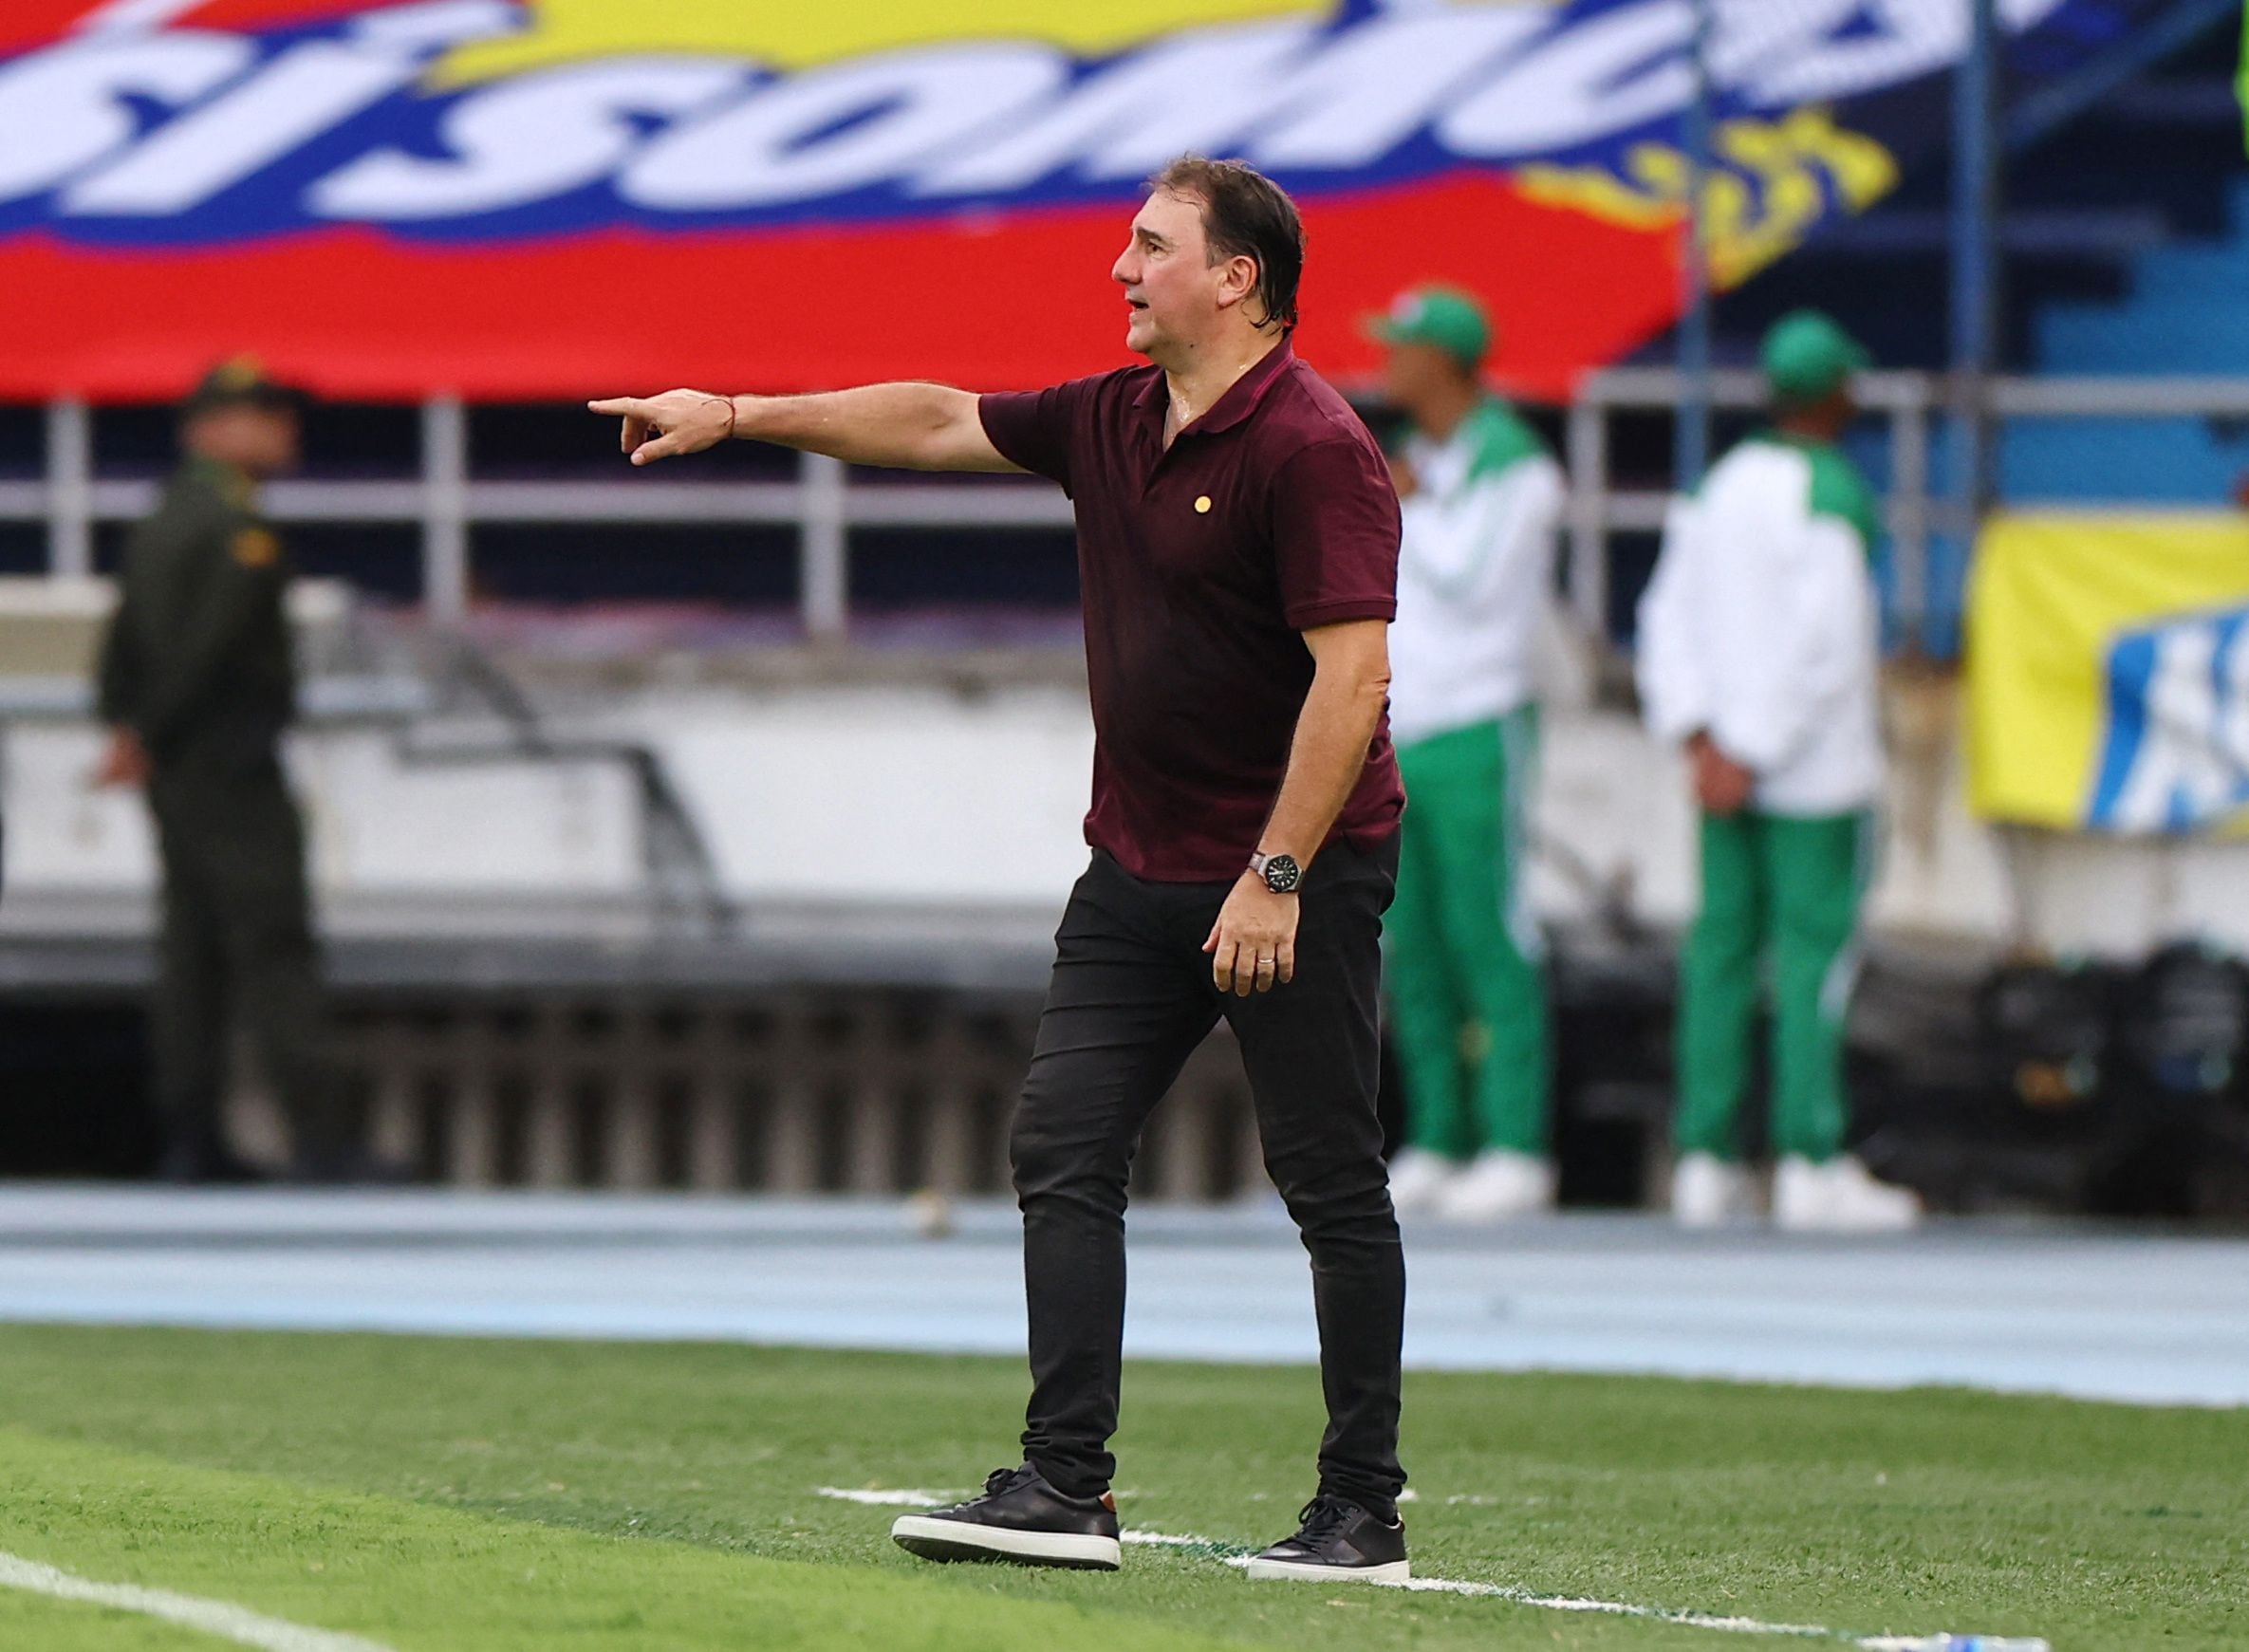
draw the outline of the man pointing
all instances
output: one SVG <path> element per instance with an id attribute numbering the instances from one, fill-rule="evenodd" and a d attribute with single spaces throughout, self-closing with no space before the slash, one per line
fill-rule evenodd
<path id="1" fill-rule="evenodd" d="M 1251 1576 L 1394 1581 L 1406 1575 L 1396 1443 L 1404 1274 L 1376 1117 L 1381 919 L 1393 895 L 1403 790 L 1386 729 L 1387 624 L 1394 612 L 1400 515 L 1382 453 L 1354 413 L 1291 348 L 1304 237 L 1293 203 L 1248 166 L 1188 158 L 1156 177 L 1111 272 L 1126 306 L 1125 343 L 1151 362 L 1032 392 L 979 396 L 926 383 L 880 384 L 826 395 L 768 398 L 684 390 L 589 404 L 623 418 L 623 448 L 641 464 L 740 436 L 876 466 L 1040 473 L 1074 500 L 1096 752 L 1086 835 L 1094 854 L 1060 922 L 1055 966 L 1013 1131 L 1012 1159 L 1023 1218 L 1032 1385 L 1021 1466 L 995 1471 L 977 1498 L 896 1523 L 898 1542 L 930 1559 L 991 1559 L 1107 1570 L 1120 1563 L 1108 1443 L 1119 1407 L 1126 1179 L 1142 1126 L 1189 1054 L 1223 1014 L 1236 1033 L 1253 1090 L 1266 1161 L 1310 1253 L 1329 1422 L 1299 1532 L 1251 1562 Z"/>

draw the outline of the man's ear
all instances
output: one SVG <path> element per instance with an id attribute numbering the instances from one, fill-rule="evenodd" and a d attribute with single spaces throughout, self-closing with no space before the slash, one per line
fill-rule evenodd
<path id="1" fill-rule="evenodd" d="M 1241 304 L 1255 293 L 1258 278 L 1258 267 L 1255 260 L 1245 254 L 1234 257 L 1226 261 L 1221 277 L 1218 302 L 1221 309 Z"/>

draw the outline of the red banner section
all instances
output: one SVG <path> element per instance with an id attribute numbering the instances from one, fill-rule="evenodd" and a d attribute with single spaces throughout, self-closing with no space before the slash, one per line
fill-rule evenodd
<path id="1" fill-rule="evenodd" d="M 1050 0 L 960 0 L 941 10 L 855 0 L 797 11 L 728 0 L 10 0 L 0 28 L 0 398 L 176 396 L 214 357 L 247 349 L 336 398 L 546 399 L 686 382 L 779 390 L 909 375 L 981 387 L 1046 382 L 1121 361 L 1124 311 L 1107 275 L 1146 174 L 1181 152 L 1243 155 L 1297 194 L 1310 236 L 1301 347 L 1347 378 L 1374 362 L 1357 324 L 1411 284 L 1445 279 L 1482 293 L 1499 323 L 1496 373 L 1519 393 L 1548 399 L 1652 337 L 1677 316 L 1692 9 L 1673 0 L 1140 0 L 1127 13 Z M 1958 0 L 1778 0 L 1720 9 L 1710 224 L 1717 281 L 1733 284 L 1895 185 L 1901 148 L 1928 141 L 1930 102 L 1960 46 Z M 2015 66 L 2052 75 L 2122 37 L 2148 0 L 2025 0 L 2009 13 L 2038 47 Z"/>
<path id="2" fill-rule="evenodd" d="M 364 228 L 331 230 L 262 246 L 122 251 L 66 247 L 46 236 L 0 247 L 0 290 L 38 295 L 35 323 L 0 353 L 0 398 L 31 399 L 60 390 L 94 399 L 135 399 L 186 385 L 225 349 L 251 346 L 270 367 L 326 394 L 387 400 L 446 391 L 471 399 L 577 398 L 688 383 L 780 390 L 917 376 L 980 389 L 1046 382 L 1124 361 L 1124 307 L 1106 272 L 1122 247 L 1130 206 L 1053 209 L 1018 222 L 801 229 L 754 234 L 601 231 L 545 247 L 414 247 Z M 1670 321 L 1676 237 L 1612 227 L 1575 212 L 1529 204 L 1506 183 L 1468 178 L 1310 204 L 1302 348 L 1325 369 L 1346 374 L 1373 364 L 1358 321 L 1413 281 L 1443 278 L 1487 291 L 1505 321 L 1495 365 L 1525 393 L 1559 396 L 1585 362 L 1610 360 Z M 1548 280 L 1520 284 L 1507 279 L 1532 248 Z M 1401 225 L 1444 225 L 1441 238 L 1400 233 Z"/>

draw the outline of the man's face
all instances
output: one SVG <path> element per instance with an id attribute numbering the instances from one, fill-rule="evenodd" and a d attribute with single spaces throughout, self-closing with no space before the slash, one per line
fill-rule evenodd
<path id="1" fill-rule="evenodd" d="M 301 436 L 299 416 L 290 409 L 238 403 L 212 408 L 196 416 L 189 428 L 189 445 L 195 451 L 232 465 L 257 477 L 268 477 L 294 472 L 300 460 Z"/>
<path id="2" fill-rule="evenodd" d="M 1128 244 L 1112 268 L 1112 278 L 1122 286 L 1129 309 L 1125 343 L 1134 352 L 1155 357 L 1168 344 L 1200 338 L 1229 303 L 1238 302 L 1236 259 L 1215 267 L 1210 263 L 1199 199 L 1161 191 L 1150 195 L 1133 221 Z"/>
<path id="3" fill-rule="evenodd" d="M 1803 406 L 1796 417 L 1796 423 L 1824 435 L 1831 439 L 1837 438 L 1856 419 L 1858 409 L 1849 380 L 1824 396 Z"/>
<path id="4" fill-rule="evenodd" d="M 1461 371 L 1453 356 L 1437 346 L 1423 342 L 1400 342 L 1389 344 L 1384 366 L 1384 384 L 1387 400 L 1410 412 L 1459 380 Z"/>

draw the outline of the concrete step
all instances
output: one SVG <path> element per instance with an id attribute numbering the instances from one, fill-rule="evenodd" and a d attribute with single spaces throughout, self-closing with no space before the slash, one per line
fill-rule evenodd
<path id="1" fill-rule="evenodd" d="M 2140 313 L 2203 305 L 2239 305 L 2249 301 L 2249 241 L 2236 241 L 2215 246 L 2184 246 L 2162 248 L 2142 257 L 2135 266 L 2132 298 L 2124 310 Z"/>
<path id="2" fill-rule="evenodd" d="M 2000 495 L 2011 501 L 2136 502 L 2219 505 L 2229 497 L 2237 477 L 2249 469 L 2249 436 L 2221 440 L 2203 419 L 2056 419 L 2015 421 L 2001 434 L 1998 456 Z"/>
<path id="3" fill-rule="evenodd" d="M 2036 356 L 2042 371 L 2065 374 L 2249 374 L 2249 304 L 2233 308 L 2211 305 L 2177 306 L 2147 310 L 2081 305 L 2054 306 L 2037 319 Z"/>

